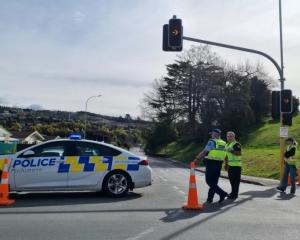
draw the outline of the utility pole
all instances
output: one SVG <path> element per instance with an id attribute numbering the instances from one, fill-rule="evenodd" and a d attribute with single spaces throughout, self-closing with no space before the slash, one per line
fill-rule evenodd
<path id="1" fill-rule="evenodd" d="M 285 82 L 284 76 L 284 72 L 283 53 L 283 47 L 282 28 L 282 13 L 281 0 L 279 0 L 279 19 L 280 37 L 280 50 L 281 66 L 280 83 L 280 87 L 281 91 L 284 90 L 284 80 Z M 284 143 L 285 138 L 280 134 L 280 176 L 281 180 L 283 176 L 284 162 L 284 155 L 285 141 Z M 284 126 L 283 125 L 283 114 L 281 110 L 280 111 L 280 128 L 281 130 Z"/>

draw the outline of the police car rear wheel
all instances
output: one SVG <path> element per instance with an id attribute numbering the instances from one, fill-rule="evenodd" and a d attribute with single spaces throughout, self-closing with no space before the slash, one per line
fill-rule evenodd
<path id="1" fill-rule="evenodd" d="M 107 194 L 114 197 L 121 197 L 127 194 L 129 189 L 129 180 L 125 173 L 119 172 L 113 172 L 107 177 L 104 183 L 104 189 Z"/>

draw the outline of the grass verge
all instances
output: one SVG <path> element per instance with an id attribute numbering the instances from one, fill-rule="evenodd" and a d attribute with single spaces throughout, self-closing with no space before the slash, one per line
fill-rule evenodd
<path id="1" fill-rule="evenodd" d="M 259 148 L 251 148 L 247 147 L 242 149 L 242 162 L 243 166 L 242 170 L 242 174 L 250 176 L 269 178 L 275 179 L 279 179 L 280 175 L 279 171 L 280 167 L 279 156 L 279 147 Z M 196 155 L 201 151 L 203 147 L 199 144 L 193 143 L 188 144 L 186 143 L 181 143 L 173 142 L 161 150 L 159 153 L 167 156 L 173 159 L 187 163 L 193 160 Z M 299 160 L 299 153 L 297 158 Z"/>

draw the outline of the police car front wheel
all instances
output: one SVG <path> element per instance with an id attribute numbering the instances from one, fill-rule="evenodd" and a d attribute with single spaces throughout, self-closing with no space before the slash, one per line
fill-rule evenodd
<path id="1" fill-rule="evenodd" d="M 114 197 L 121 197 L 127 194 L 129 190 L 130 185 L 130 181 L 128 176 L 124 173 L 120 171 L 117 172 L 113 172 L 109 174 L 106 178 L 104 182 L 104 189 L 107 194 Z"/>

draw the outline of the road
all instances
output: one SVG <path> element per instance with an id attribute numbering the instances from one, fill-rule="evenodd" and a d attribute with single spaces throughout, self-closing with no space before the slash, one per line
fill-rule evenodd
<path id="1" fill-rule="evenodd" d="M 217 203 L 218 199 L 217 195 L 213 204 L 205 205 L 205 211 L 184 211 L 180 208 L 186 200 L 188 188 L 189 170 L 171 161 L 149 158 L 153 171 L 153 186 L 141 189 L 137 189 L 127 197 L 120 199 L 111 199 L 98 193 L 85 192 L 61 193 L 37 193 L 13 194 L 12 198 L 16 199 L 16 204 L 11 207 L 0 207 L 0 228 L 1 234 L 0 239 L 10 240 L 39 239 L 47 240 L 52 239 L 62 240 L 77 239 L 130 240 L 153 239 L 219 239 L 226 240 L 243 239 L 247 240 L 264 239 L 298 239 L 300 235 L 300 193 L 296 197 L 280 194 L 273 188 L 242 183 L 240 198 L 233 202 L 228 200 L 221 204 Z M 198 192 L 201 203 L 205 202 L 207 191 L 203 173 L 196 173 Z M 227 179 L 221 179 L 219 184 L 227 191 L 231 190 Z"/>

